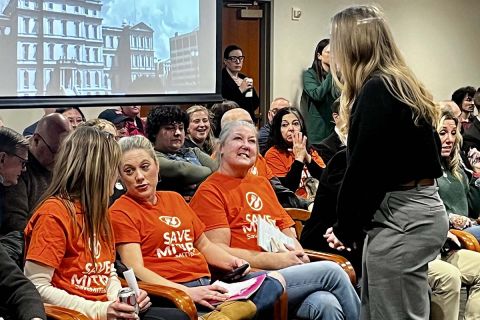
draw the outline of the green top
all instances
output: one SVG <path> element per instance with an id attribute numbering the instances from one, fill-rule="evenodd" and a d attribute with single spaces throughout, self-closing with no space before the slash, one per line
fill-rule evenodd
<path id="1" fill-rule="evenodd" d="M 453 213 L 477 219 L 479 218 L 480 208 L 480 181 L 475 178 L 471 179 L 469 184 L 467 176 L 462 169 L 463 182 L 454 177 L 450 171 L 443 170 L 443 175 L 439 178 L 437 180 L 439 188 L 439 194 L 445 205 L 447 213 Z"/>
<path id="2" fill-rule="evenodd" d="M 321 81 L 318 80 L 315 70 L 312 68 L 308 68 L 303 75 L 303 91 L 300 104 L 300 108 L 306 124 L 308 141 L 311 144 L 315 144 L 320 142 L 332 133 L 334 129 L 334 125 L 331 108 L 332 103 L 338 98 L 338 94 L 334 88 L 333 81 L 331 73 L 328 73 L 327 77 Z"/>

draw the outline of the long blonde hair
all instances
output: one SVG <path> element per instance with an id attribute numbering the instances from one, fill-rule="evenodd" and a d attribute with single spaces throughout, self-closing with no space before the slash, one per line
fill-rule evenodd
<path id="1" fill-rule="evenodd" d="M 450 156 L 442 159 L 446 171 L 447 170 L 456 178 L 463 183 L 465 183 L 462 173 L 463 170 L 462 165 L 461 153 L 460 155 L 463 139 L 458 125 L 458 119 L 454 115 L 452 111 L 448 107 L 442 109 L 441 117 L 438 124 L 437 131 L 440 133 L 446 120 L 453 120 L 457 128 L 455 136 L 455 141 L 453 144 Z"/>
<path id="2" fill-rule="evenodd" d="M 95 127 L 79 126 L 76 130 L 72 131 L 63 142 L 58 153 L 52 174 L 52 180 L 40 203 L 51 197 L 55 197 L 63 203 L 72 219 L 76 223 L 76 216 L 75 203 L 79 203 L 84 213 L 83 228 L 75 231 L 80 233 L 89 249 L 93 261 L 95 261 L 95 240 L 104 241 L 113 250 L 113 235 L 108 210 L 109 198 L 112 192 L 112 184 L 117 177 L 121 154 L 119 145 L 111 134 Z"/>
<path id="3" fill-rule="evenodd" d="M 204 112 L 209 120 L 210 126 L 208 134 L 204 142 L 204 146 L 201 148 L 206 151 L 207 151 L 208 154 L 212 154 L 213 151 L 215 146 L 215 138 L 213 134 L 213 132 L 212 123 L 210 119 L 212 118 L 210 111 L 205 107 L 201 105 L 194 105 L 185 110 L 189 117 L 189 124 L 191 120 L 191 118 L 190 120 L 191 115 L 197 112 Z M 190 133 L 187 133 L 189 137 L 190 137 Z M 186 128 L 187 132 L 188 128 Z M 192 138 L 192 142 L 194 142 L 193 140 Z"/>
<path id="4" fill-rule="evenodd" d="M 368 5 L 350 7 L 338 13 L 333 17 L 332 24 L 331 51 L 332 61 L 331 65 L 333 78 L 341 90 L 340 105 L 340 116 L 343 120 L 340 130 L 346 134 L 348 132 L 349 120 L 352 106 L 362 87 L 369 77 L 376 75 L 382 79 L 390 93 L 412 109 L 414 123 L 419 126 L 419 120 L 424 120 L 436 129 L 440 115 L 440 111 L 433 101 L 432 96 L 417 79 L 406 63 L 400 51 L 396 45 L 390 30 L 381 12 L 377 7 Z"/>

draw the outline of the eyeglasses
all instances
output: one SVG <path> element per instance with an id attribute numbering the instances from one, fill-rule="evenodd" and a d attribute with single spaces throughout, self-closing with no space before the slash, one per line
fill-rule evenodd
<path id="1" fill-rule="evenodd" d="M 243 61 L 245 58 L 245 56 L 231 56 L 227 58 L 226 59 L 232 62 L 238 63 L 243 62 Z"/>
<path id="2" fill-rule="evenodd" d="M 37 136 L 40 137 L 40 138 L 47 147 L 48 149 L 51 153 L 51 154 L 55 155 L 57 152 L 58 151 L 54 151 L 51 147 L 40 134 L 37 133 Z"/>
<path id="3" fill-rule="evenodd" d="M 21 160 L 22 169 L 25 169 L 28 161 L 28 159 L 23 158 L 18 155 L 14 153 L 9 154 L 13 156 L 14 156 Z"/>

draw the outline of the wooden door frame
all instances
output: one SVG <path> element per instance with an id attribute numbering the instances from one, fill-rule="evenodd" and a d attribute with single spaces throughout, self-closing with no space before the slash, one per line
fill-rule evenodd
<path id="1" fill-rule="evenodd" d="M 259 86 L 260 98 L 261 125 L 265 124 L 267 113 L 269 108 L 271 96 L 271 90 L 270 86 L 271 80 L 271 65 L 270 61 L 271 55 L 271 33 L 272 5 L 271 0 L 223 0 L 222 11 L 226 4 L 230 4 L 250 6 L 255 5 L 260 7 L 263 11 L 263 18 L 260 19 L 260 41 L 259 45 L 260 53 L 259 60 L 260 82 Z"/>

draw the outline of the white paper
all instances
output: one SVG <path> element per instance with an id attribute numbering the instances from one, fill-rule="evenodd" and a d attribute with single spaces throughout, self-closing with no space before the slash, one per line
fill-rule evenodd
<path id="1" fill-rule="evenodd" d="M 127 282 L 128 286 L 136 292 L 137 298 L 140 294 L 140 291 L 138 285 L 133 269 L 132 270 L 131 268 L 124 272 L 123 273 L 124 277 Z"/>
<path id="2" fill-rule="evenodd" d="M 259 218 L 257 222 L 257 244 L 264 250 L 268 252 L 279 252 L 278 246 L 272 246 L 272 243 L 282 243 L 292 248 L 296 245 L 293 239 L 282 232 L 275 226 L 270 223 L 263 218 Z"/>

